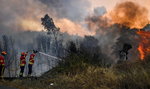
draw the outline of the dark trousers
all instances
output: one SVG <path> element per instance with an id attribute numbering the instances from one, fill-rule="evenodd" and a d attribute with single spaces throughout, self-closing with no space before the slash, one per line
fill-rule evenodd
<path id="1" fill-rule="evenodd" d="M 28 66 L 29 72 L 28 70 L 28 75 L 31 75 L 32 73 L 32 64 L 29 64 Z"/>
<path id="2" fill-rule="evenodd" d="M 5 67 L 4 65 L 0 65 L 0 77 L 2 77 L 4 73 Z"/>
<path id="3" fill-rule="evenodd" d="M 25 66 L 20 66 L 20 77 L 23 77 L 24 70 Z"/>

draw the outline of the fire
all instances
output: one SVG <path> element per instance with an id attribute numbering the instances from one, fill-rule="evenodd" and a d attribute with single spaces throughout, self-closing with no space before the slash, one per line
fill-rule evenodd
<path id="1" fill-rule="evenodd" d="M 143 60 L 144 60 L 145 56 L 143 45 L 144 44 L 140 44 L 138 48 L 138 50 L 140 54 L 140 59 Z"/>
<path id="2" fill-rule="evenodd" d="M 116 6 L 115 8 L 110 14 L 111 17 L 113 22 L 118 24 L 122 24 L 123 25 L 131 28 L 132 29 L 134 28 L 141 29 L 147 24 L 149 20 L 148 19 L 148 10 L 144 7 L 141 6 L 136 3 L 130 1 L 126 1 L 128 2 L 121 3 L 117 5 Z"/>
<path id="3" fill-rule="evenodd" d="M 148 31 L 138 31 L 137 33 L 141 38 L 141 40 L 139 44 L 138 50 L 140 54 L 140 59 L 143 60 L 144 60 L 145 57 L 150 54 L 150 32 Z"/>

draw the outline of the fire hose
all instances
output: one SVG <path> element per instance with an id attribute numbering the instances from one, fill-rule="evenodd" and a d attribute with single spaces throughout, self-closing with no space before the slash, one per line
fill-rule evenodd
<path id="1" fill-rule="evenodd" d="M 60 60 L 63 60 L 59 58 L 51 55 L 47 54 L 46 53 L 35 50 L 30 50 L 26 52 L 34 51 L 32 52 L 37 53 L 38 53 L 43 55 L 49 57 Z"/>
<path id="2" fill-rule="evenodd" d="M 59 58 L 48 54 L 41 52 L 37 52 L 48 57 L 50 57 L 56 59 L 61 60 L 63 60 Z"/>

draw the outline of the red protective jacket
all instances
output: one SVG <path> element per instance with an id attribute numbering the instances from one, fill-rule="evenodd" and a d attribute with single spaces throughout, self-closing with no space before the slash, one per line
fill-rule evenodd
<path id="1" fill-rule="evenodd" d="M 34 53 L 30 55 L 29 64 L 32 64 L 30 65 L 34 64 L 34 60 L 35 54 Z"/>
<path id="2" fill-rule="evenodd" d="M 26 58 L 27 54 L 23 55 L 21 55 L 20 60 L 20 66 L 25 66 L 26 62 Z"/>
<path id="3" fill-rule="evenodd" d="M 0 56 L 0 65 L 5 65 L 5 61 L 3 56 Z"/>

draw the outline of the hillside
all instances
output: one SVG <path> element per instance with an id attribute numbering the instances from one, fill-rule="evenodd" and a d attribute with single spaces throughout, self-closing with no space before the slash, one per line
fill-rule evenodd
<path id="1" fill-rule="evenodd" d="M 0 85 L 10 86 L 15 88 L 22 89 L 150 89 L 150 57 L 148 57 L 143 61 L 138 60 L 131 62 L 128 61 L 117 64 L 110 68 L 102 67 L 93 65 L 86 63 L 83 62 L 79 64 L 78 66 L 79 62 L 77 62 L 72 66 L 71 66 L 68 68 L 61 64 L 50 71 L 42 75 L 41 77 L 37 78 L 18 79 L 9 81 L 10 80 L 0 81 Z"/>

